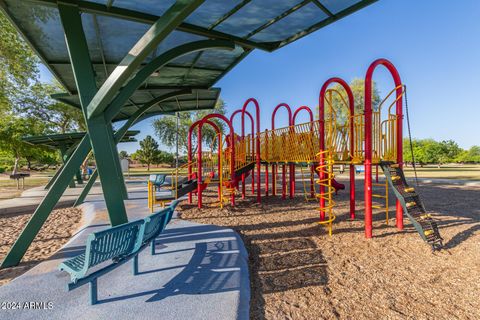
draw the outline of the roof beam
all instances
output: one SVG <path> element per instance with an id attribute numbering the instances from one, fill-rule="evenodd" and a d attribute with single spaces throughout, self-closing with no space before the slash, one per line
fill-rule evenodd
<path id="1" fill-rule="evenodd" d="M 280 15 L 272 19 L 266 23 L 262 25 L 245 36 L 244 38 L 247 39 L 267 28 L 271 25 L 282 19 L 292 13 L 296 11 L 312 1 L 313 0 L 304 0 L 291 8 Z"/>
<path id="2" fill-rule="evenodd" d="M 138 11 L 120 8 L 114 6 L 110 7 L 97 3 L 79 0 L 62 0 L 62 3 L 67 3 L 75 5 L 83 12 L 107 16 L 115 17 L 127 20 L 150 24 L 154 23 L 161 17 L 154 15 L 145 13 Z M 182 31 L 215 39 L 220 39 L 229 40 L 235 42 L 237 45 L 248 48 L 257 48 L 267 51 L 271 51 L 275 49 L 275 45 L 268 43 L 258 43 L 224 33 L 184 22 L 183 22 L 175 29 Z M 31 2 L 51 6 L 57 6 L 57 0 L 24 0 Z"/>
<path id="3" fill-rule="evenodd" d="M 313 3 L 319 8 L 326 14 L 330 17 L 332 17 L 335 15 L 322 4 L 317 0 L 313 0 Z"/>
<path id="4" fill-rule="evenodd" d="M 349 15 L 363 8 L 368 6 L 373 3 L 377 2 L 379 0 L 363 0 L 341 11 L 318 23 L 305 30 L 302 31 L 282 41 L 279 41 L 277 45 L 276 44 L 276 49 L 280 48 L 307 35 L 308 34 L 313 32 L 332 23 Z"/>
<path id="5" fill-rule="evenodd" d="M 243 1 L 235 6 L 235 7 L 220 18 L 211 25 L 208 29 L 211 30 L 213 29 L 224 21 L 230 17 L 242 8 L 252 0 L 245 0 Z"/>

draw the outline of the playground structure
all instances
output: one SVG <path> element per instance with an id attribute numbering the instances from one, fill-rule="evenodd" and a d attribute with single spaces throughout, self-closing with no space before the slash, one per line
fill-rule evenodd
<path id="1" fill-rule="evenodd" d="M 235 111 L 229 119 L 219 114 L 210 114 L 192 125 L 188 137 L 188 163 L 172 173 L 172 191 L 170 195 L 157 197 L 149 187 L 149 204 L 152 209 L 157 202 L 162 204 L 187 194 L 189 203 L 192 203 L 192 194 L 196 195 L 199 209 L 203 206 L 202 193 L 210 184 L 218 186 L 218 205 L 222 206 L 230 199 L 230 204 L 235 205 L 236 192 L 241 189 L 242 199 L 246 195 L 245 179 L 250 174 L 252 178 L 252 194 L 256 194 L 257 203 L 261 202 L 261 168 L 264 164 L 264 196 L 277 196 L 278 167 L 281 166 L 281 196 L 285 200 L 288 188 L 290 199 L 295 195 L 295 166 L 301 167 L 306 200 L 319 199 L 319 223 L 328 225 L 328 234 L 332 234 L 332 223 L 336 219 L 334 193 L 346 187 L 335 180 L 334 165 L 344 165 L 350 167 L 350 219 L 355 219 L 355 165 L 365 165 L 364 189 L 365 203 L 365 238 L 372 238 L 372 208 L 384 209 L 388 224 L 388 189 L 390 185 L 396 196 L 396 225 L 399 230 L 403 230 L 403 212 L 407 215 L 422 238 L 435 249 L 442 247 L 442 242 L 437 225 L 430 214 L 426 213 L 424 206 L 416 190 L 407 184 L 403 171 L 402 145 L 403 129 L 403 99 L 405 88 L 395 67 L 387 59 L 378 59 L 369 66 L 365 79 L 365 104 L 363 113 L 356 114 L 354 96 L 348 84 L 340 78 L 329 78 L 321 88 L 319 98 L 319 119 L 314 121 L 312 109 L 303 105 L 293 112 L 288 104 L 282 102 L 273 110 L 271 130 L 260 131 L 260 105 L 254 98 L 248 99 L 240 110 Z M 385 66 L 392 75 L 395 87 L 375 109 L 372 103 L 372 79 L 374 70 L 381 65 Z M 197 130 L 197 141 L 202 141 L 202 128 L 206 124 L 216 129 L 217 150 L 204 151 L 200 142 L 194 155 L 192 147 L 193 130 Z M 275 116 L 280 108 L 287 109 L 289 127 L 275 128 Z M 235 133 L 232 124 L 236 114 L 241 114 L 241 135 Z M 294 123 L 301 110 L 308 112 L 310 121 L 302 124 Z M 218 119 L 224 122 L 230 131 L 224 135 L 211 119 Z M 251 133 L 245 134 L 245 115 L 251 121 Z M 378 177 L 379 167 L 384 171 L 386 179 L 384 183 L 380 183 Z M 337 94 L 342 110 L 334 108 L 333 99 Z M 346 92 L 346 99 L 338 89 L 329 87 L 336 83 Z M 255 117 L 245 109 L 251 105 L 255 107 Z M 384 199 L 384 204 L 373 204 L 372 198 Z M 395 93 L 393 102 L 387 106 L 385 101 Z M 383 193 L 373 193 L 373 186 L 383 189 Z M 372 167 L 376 167 L 375 182 L 372 177 Z M 271 169 L 271 181 L 269 181 L 269 165 Z M 305 179 L 304 171 L 310 175 Z M 289 173 L 287 182 L 287 166 Z"/>

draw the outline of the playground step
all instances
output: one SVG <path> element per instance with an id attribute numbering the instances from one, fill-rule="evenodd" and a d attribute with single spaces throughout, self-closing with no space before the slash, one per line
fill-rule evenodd
<path id="1" fill-rule="evenodd" d="M 425 208 L 421 199 L 414 188 L 409 186 L 406 180 L 403 170 L 398 165 L 385 162 L 381 162 L 381 166 L 389 183 L 392 187 L 396 196 L 401 203 L 404 211 L 424 241 L 431 245 L 433 250 L 441 248 L 443 239 L 441 237 L 439 232 L 437 223 L 430 214 L 426 212 Z"/>

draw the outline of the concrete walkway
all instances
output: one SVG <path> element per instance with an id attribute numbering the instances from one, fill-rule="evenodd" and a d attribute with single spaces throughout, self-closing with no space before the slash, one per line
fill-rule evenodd
<path id="1" fill-rule="evenodd" d="M 139 265 L 140 275 L 132 276 L 132 263 L 126 263 L 99 279 L 98 284 L 98 304 L 91 306 L 89 302 L 89 289 L 87 285 L 70 292 L 65 291 L 70 276 L 63 272 L 57 271 L 57 267 L 63 259 L 79 254 L 84 248 L 85 240 L 89 233 L 108 227 L 105 205 L 101 195 L 88 196 L 86 203 L 81 206 L 84 211 L 85 227 L 74 236 L 58 253 L 8 284 L 0 288 L 0 301 L 13 303 L 15 310 L 0 309 L 0 319 L 248 319 L 250 295 L 247 252 L 239 236 L 231 229 L 210 225 L 204 225 L 181 220 L 174 218 L 165 231 L 158 239 L 156 255 L 151 256 L 148 248 L 140 254 Z M 145 186 L 137 184 L 128 187 L 131 200 L 125 201 L 130 221 L 147 215 Z"/>

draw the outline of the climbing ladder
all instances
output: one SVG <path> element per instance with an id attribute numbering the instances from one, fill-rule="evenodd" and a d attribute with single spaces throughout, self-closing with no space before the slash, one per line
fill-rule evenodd
<path id="1" fill-rule="evenodd" d="M 398 164 L 392 164 L 388 162 L 381 162 L 380 164 L 390 185 L 401 204 L 405 213 L 409 218 L 413 225 L 424 241 L 431 245 L 433 250 L 439 249 L 443 246 L 442 242 L 443 240 L 439 233 L 438 227 L 436 222 L 431 215 L 427 213 L 419 195 L 416 193 L 415 188 L 409 186 L 407 182 L 403 171 Z"/>

